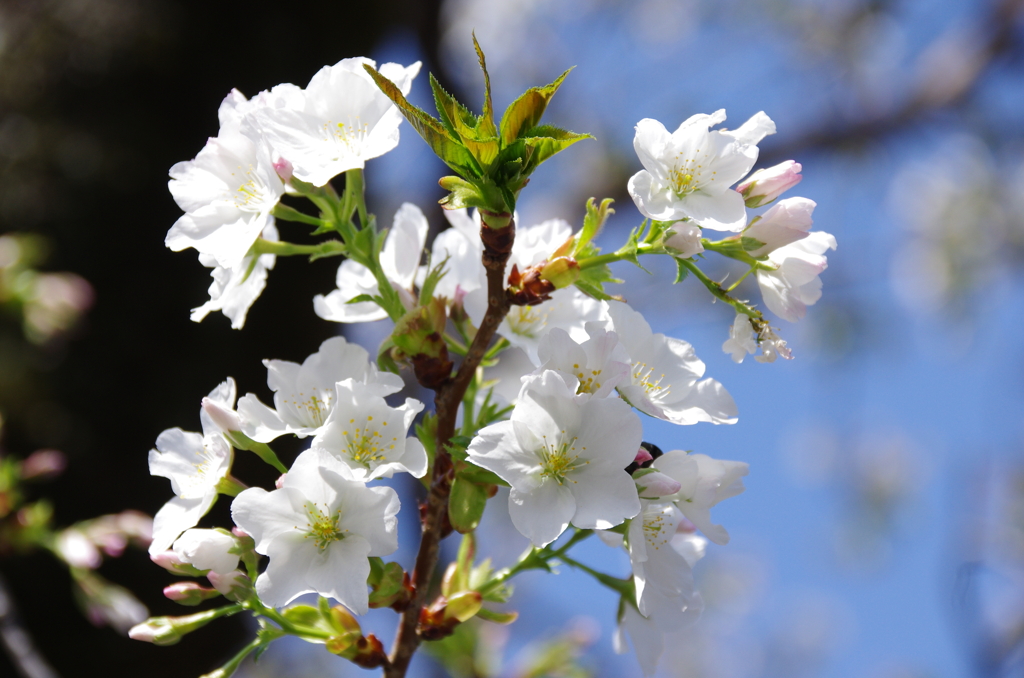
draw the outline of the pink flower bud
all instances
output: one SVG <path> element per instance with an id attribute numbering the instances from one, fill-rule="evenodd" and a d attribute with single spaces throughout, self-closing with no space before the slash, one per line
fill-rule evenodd
<path id="1" fill-rule="evenodd" d="M 282 474 L 275 482 L 275 488 L 280 490 L 283 486 L 284 481 L 287 476 L 287 474 Z"/>
<path id="2" fill-rule="evenodd" d="M 43 479 L 59 475 L 66 468 L 66 457 L 63 453 L 56 450 L 45 449 L 34 452 L 21 463 L 20 470 L 21 477 L 25 480 L 34 479 Z"/>
<path id="3" fill-rule="evenodd" d="M 205 396 L 202 400 L 202 410 L 209 416 L 210 420 L 224 432 L 231 432 L 240 431 L 242 427 L 240 418 L 236 412 L 227 408 Z"/>
<path id="4" fill-rule="evenodd" d="M 292 178 L 293 172 L 293 165 L 287 160 L 283 158 L 278 158 L 273 165 L 275 170 L 284 182 L 288 182 Z"/>
<path id="5" fill-rule="evenodd" d="M 198 583 L 189 581 L 190 582 L 179 582 L 168 586 L 163 589 L 164 596 L 169 599 L 184 605 L 192 606 L 197 605 L 204 601 L 220 595 L 218 591 L 202 587 Z"/>
<path id="6" fill-rule="evenodd" d="M 643 448 L 640 448 L 637 453 L 633 463 L 637 464 L 639 466 L 648 461 L 653 460 L 653 457 L 649 451 Z"/>
<path id="7" fill-rule="evenodd" d="M 681 488 L 681 484 L 669 476 L 665 474 L 656 471 L 644 475 L 639 478 L 634 479 L 640 491 L 641 498 L 658 498 L 676 494 Z"/>
<path id="8" fill-rule="evenodd" d="M 792 160 L 788 160 L 775 166 L 759 170 L 753 173 L 734 189 L 744 196 L 746 206 L 753 208 L 772 202 L 780 195 L 797 184 L 802 180 L 801 165 Z"/>
<path id="9" fill-rule="evenodd" d="M 236 570 L 226 574 L 221 574 L 211 571 L 207 574 L 207 578 L 217 591 L 228 599 L 240 602 L 246 600 L 253 592 L 252 582 L 245 574 L 240 571 Z"/>

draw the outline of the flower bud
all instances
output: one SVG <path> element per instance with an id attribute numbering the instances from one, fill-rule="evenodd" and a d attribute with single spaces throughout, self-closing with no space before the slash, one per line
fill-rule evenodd
<path id="1" fill-rule="evenodd" d="M 812 214 L 816 205 L 814 201 L 800 197 L 793 197 L 781 201 L 766 212 L 759 218 L 754 220 L 742 234 L 740 240 L 745 250 L 753 257 L 762 257 L 779 248 L 807 237 L 813 223 Z"/>
<path id="2" fill-rule="evenodd" d="M 770 203 L 785 191 L 799 183 L 802 179 L 801 171 L 803 167 L 791 159 L 770 168 L 761 169 L 753 173 L 734 189 L 743 195 L 747 207 L 754 208 Z"/>
<path id="3" fill-rule="evenodd" d="M 206 576 L 218 593 L 235 602 L 243 602 L 252 597 L 254 590 L 250 579 L 240 571 L 235 570 L 225 574 L 219 574 L 212 570 Z"/>
<path id="4" fill-rule="evenodd" d="M 166 598 L 187 606 L 194 606 L 199 604 L 204 601 L 221 595 L 217 590 L 205 588 L 192 581 L 178 582 L 168 586 L 162 590 Z"/>
<path id="5" fill-rule="evenodd" d="M 130 638 L 163 646 L 177 644 L 183 636 L 204 626 L 211 621 L 227 613 L 231 614 L 231 607 L 205 611 L 191 615 L 176 617 L 152 617 L 143 622 L 132 627 L 128 633 Z"/>
<path id="6" fill-rule="evenodd" d="M 556 289 L 561 289 L 569 286 L 575 283 L 580 277 L 580 268 L 578 263 L 574 258 L 561 256 L 554 259 L 544 265 L 540 272 L 541 279 L 546 280 L 553 284 Z"/>
<path id="7" fill-rule="evenodd" d="M 680 258 L 689 258 L 703 252 L 704 248 L 701 241 L 702 231 L 695 223 L 679 222 L 672 225 L 667 238 L 663 241 L 664 245 L 677 251 L 676 256 Z"/>
<path id="8" fill-rule="evenodd" d="M 214 424 L 224 432 L 233 432 L 242 430 L 242 423 L 238 413 L 207 397 L 202 398 L 202 409 Z"/>
<path id="9" fill-rule="evenodd" d="M 644 475 L 634 474 L 634 479 L 638 489 L 640 497 L 644 499 L 655 499 L 675 494 L 680 491 L 682 484 L 665 474 L 652 470 Z"/>
<path id="10" fill-rule="evenodd" d="M 293 164 L 284 158 L 278 158 L 273 164 L 274 169 L 283 181 L 288 182 L 292 179 L 293 171 Z"/>
<path id="11" fill-rule="evenodd" d="M 205 573 L 184 561 L 178 554 L 171 550 L 150 555 L 151 561 L 171 573 L 180 576 L 201 576 Z"/>
<path id="12" fill-rule="evenodd" d="M 35 480 L 51 478 L 60 474 L 66 468 L 66 457 L 61 451 L 45 449 L 35 451 L 20 464 L 20 475 L 23 480 Z"/>

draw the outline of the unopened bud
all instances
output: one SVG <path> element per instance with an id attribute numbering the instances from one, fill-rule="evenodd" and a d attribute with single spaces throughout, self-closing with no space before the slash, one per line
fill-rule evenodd
<path id="1" fill-rule="evenodd" d="M 540 271 L 540 277 L 552 283 L 556 289 L 561 289 L 569 286 L 575 283 L 580 277 L 580 268 L 578 262 L 572 257 L 558 257 L 548 262 Z"/>
<path id="2" fill-rule="evenodd" d="M 216 589 L 209 589 L 201 586 L 195 582 L 190 581 L 186 582 L 179 582 L 168 586 L 163 589 L 165 597 L 186 606 L 195 606 L 206 600 L 217 597 L 221 595 Z"/>
<path id="3" fill-rule="evenodd" d="M 66 468 L 66 457 L 62 452 L 47 449 L 34 452 L 20 464 L 20 475 L 23 480 L 37 480 L 50 478 L 60 474 Z"/>
<path id="4" fill-rule="evenodd" d="M 207 577 L 218 593 L 235 602 L 244 602 L 253 596 L 253 586 L 251 580 L 241 571 L 236 570 L 225 574 L 219 574 L 214 571 L 207 572 Z"/>
<path id="5" fill-rule="evenodd" d="M 241 431 L 242 427 L 241 419 L 236 412 L 205 396 L 202 400 L 202 409 L 208 416 L 213 423 L 224 432 L 230 432 Z"/>
<path id="6" fill-rule="evenodd" d="M 292 179 L 293 171 L 293 164 L 284 158 L 278 158 L 273 164 L 274 169 L 283 181 L 287 182 Z"/>
<path id="7" fill-rule="evenodd" d="M 663 242 L 665 246 L 671 248 L 677 252 L 676 257 L 687 259 L 705 251 L 701 240 L 702 236 L 701 228 L 694 223 L 679 222 L 672 225 L 668 235 Z"/>
<path id="8" fill-rule="evenodd" d="M 784 192 L 797 184 L 802 180 L 801 165 L 792 160 L 788 160 L 775 166 L 759 170 L 753 173 L 734 189 L 743 195 L 747 207 L 753 208 L 761 206 L 773 201 Z"/>
<path id="9" fill-rule="evenodd" d="M 149 555 L 153 562 L 164 569 L 173 574 L 181 576 L 201 576 L 205 573 L 184 561 L 178 554 L 171 550 L 158 553 Z"/>
<path id="10" fill-rule="evenodd" d="M 238 606 L 229 606 L 185 616 L 175 617 L 153 617 L 132 627 L 128 633 L 130 638 L 163 646 L 176 644 L 183 636 L 204 626 L 213 620 L 226 614 L 232 614 L 238 611 Z"/>
<path id="11" fill-rule="evenodd" d="M 667 475 L 656 471 L 651 470 L 643 475 L 635 474 L 634 479 L 638 488 L 640 497 L 646 499 L 655 499 L 668 496 L 673 495 L 680 491 L 681 485 L 679 482 Z"/>

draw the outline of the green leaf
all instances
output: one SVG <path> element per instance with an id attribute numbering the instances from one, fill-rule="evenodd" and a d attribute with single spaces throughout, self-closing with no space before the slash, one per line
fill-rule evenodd
<path id="1" fill-rule="evenodd" d="M 480 170 L 469 151 L 452 136 L 445 125 L 417 107 L 409 103 L 397 86 L 368 65 L 363 66 L 378 86 L 395 104 L 413 127 L 428 144 L 438 157 L 459 174 L 463 176 L 480 176 Z"/>
<path id="2" fill-rule="evenodd" d="M 419 302 L 421 306 L 426 305 L 433 297 L 437 285 L 443 277 L 447 274 L 446 265 L 450 257 L 446 256 L 444 260 L 439 264 L 431 268 L 429 257 L 427 263 L 428 273 L 420 289 Z"/>
<path id="3" fill-rule="evenodd" d="M 524 174 L 530 174 L 543 162 L 564 149 L 583 139 L 594 138 L 588 134 L 578 134 L 548 126 L 534 128 L 523 139 L 526 145 L 532 152 Z M 551 133 L 533 134 L 538 131 Z"/>
<path id="4" fill-rule="evenodd" d="M 368 294 L 361 294 L 356 296 L 345 302 L 347 304 L 352 304 L 368 302 L 375 302 L 379 303 L 380 297 Z"/>
<path id="5" fill-rule="evenodd" d="M 505 625 L 510 624 L 518 618 L 518 613 L 513 611 L 507 612 L 503 612 L 493 611 L 482 607 L 478 612 L 476 616 L 491 622 Z"/>
<path id="6" fill-rule="evenodd" d="M 586 205 L 586 215 L 574 249 L 573 256 L 578 258 L 585 248 L 600 232 L 607 218 L 616 211 L 610 207 L 614 200 L 610 198 L 603 199 L 599 206 L 595 206 L 595 198 L 589 198 Z"/>
<path id="7" fill-rule="evenodd" d="M 606 301 L 614 298 L 612 296 L 607 294 L 600 285 L 588 282 L 581 279 L 574 283 L 578 289 L 588 296 L 600 301 Z"/>
<path id="8" fill-rule="evenodd" d="M 438 111 L 441 122 L 453 138 L 459 136 L 459 134 L 456 122 L 459 118 L 461 113 L 460 108 L 465 110 L 463 106 L 442 88 L 432 73 L 429 76 L 429 81 L 433 94 L 435 102 L 435 106 Z M 469 110 L 464 112 L 468 114 Z"/>
<path id="9" fill-rule="evenodd" d="M 491 471 L 479 467 L 467 461 L 465 466 L 457 472 L 457 476 L 474 483 L 484 485 L 489 484 L 509 487 L 509 484 Z"/>
<path id="10" fill-rule="evenodd" d="M 498 137 L 498 132 L 494 121 L 493 106 L 491 92 L 491 85 L 484 55 L 482 50 L 477 40 L 474 31 L 473 36 L 474 47 L 478 58 L 479 64 L 483 73 L 485 89 L 482 115 L 479 119 L 479 128 L 481 136 L 490 137 Z"/>
<path id="11" fill-rule="evenodd" d="M 674 258 L 677 268 L 677 273 L 673 284 L 679 283 L 686 279 L 690 273 L 690 271 L 683 262 L 685 261 L 680 258 Z"/>
<path id="12" fill-rule="evenodd" d="M 549 85 L 531 88 L 510 104 L 504 113 L 500 125 L 500 132 L 503 144 L 507 146 L 522 135 L 524 131 L 529 130 L 537 126 L 550 100 L 558 90 L 563 80 L 572 69 L 568 69 Z"/>

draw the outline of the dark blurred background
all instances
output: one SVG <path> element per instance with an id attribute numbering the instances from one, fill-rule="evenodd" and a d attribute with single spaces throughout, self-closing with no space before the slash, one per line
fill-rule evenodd
<path id="1" fill-rule="evenodd" d="M 57 526 L 130 508 L 152 514 L 171 496 L 166 479 L 149 477 L 145 454 L 165 427 L 198 430 L 199 399 L 228 375 L 266 399 L 264 357 L 300 361 L 336 330 L 312 314 L 310 298 L 333 288 L 336 262 L 281 258 L 240 333 L 219 313 L 191 324 L 188 310 L 205 302 L 210 278 L 192 253 L 164 249 L 164 234 L 180 213 L 165 187 L 171 164 L 192 158 L 217 128 L 216 107 L 232 87 L 250 96 L 284 81 L 302 86 L 324 65 L 355 55 L 425 65 L 411 98 L 429 110 L 425 71 L 474 108 L 481 100 L 468 31 L 474 28 L 487 52 L 499 110 L 526 86 L 548 82 L 568 65 L 579 65 L 552 106 L 552 122 L 598 137 L 539 171 L 520 206 L 525 224 L 557 216 L 578 222 L 587 196 L 615 197 L 619 210 L 603 244 L 612 245 L 639 220 L 624 187 L 639 165 L 631 149 L 632 127 L 641 117 L 657 117 L 671 129 L 690 114 L 727 107 L 732 128 L 762 108 L 778 122 L 779 134 L 764 141 L 760 167 L 795 157 L 808 177 L 793 193 L 817 200 L 816 228 L 837 234 L 823 299 L 800 325 L 781 328 L 798 358 L 791 364 L 735 366 L 718 350 L 731 320 L 694 285 L 672 288 L 629 270 L 627 295 L 659 331 L 688 339 L 740 404 L 741 422 L 734 427 L 679 429 L 650 425 L 652 441 L 752 463 L 748 493 L 715 510 L 734 542 L 711 552 L 696 571 L 709 608 L 701 625 L 671 641 L 663 675 L 709 678 L 848 676 L 903 678 L 1021 675 L 1024 634 L 1024 370 L 1019 349 L 1024 241 L 1024 40 L 1020 0 L 520 0 L 396 0 L 371 3 L 224 3 L 171 0 L 0 1 L 0 232 L 41 235 L 50 253 L 39 269 L 73 272 L 92 285 L 92 306 L 68 333 L 31 342 L 13 314 L 0 320 L 0 453 L 22 457 L 41 447 L 63 450 L 70 462 L 63 476 L 32 491 L 53 501 Z M 169 649 L 126 640 L 108 628 L 92 626 L 75 608 L 67 569 L 46 553 L 0 554 L 0 571 L 37 646 L 61 676 L 195 676 L 219 666 L 247 634 L 240 620 L 225 620 Z M 532 638 L 582 612 L 601 620 L 588 669 L 595 676 L 639 675 L 631 656 L 617 663 L 608 650 L 615 601 L 565 573 L 553 589 L 524 576 L 522 620 L 512 631 Z M 400 202 L 414 199 L 440 229 L 436 180 L 444 171 L 406 125 L 399 150 L 367 165 L 371 208 L 386 225 Z M 99 571 L 137 594 L 154 615 L 183 613 L 159 592 L 172 578 L 131 549 Z M 318 675 L 297 651 L 274 655 L 251 675 Z M 255 482 L 271 478 L 242 454 L 238 474 Z M 0 676 L 16 675 L 6 656 L 0 654 Z M 749 280 L 740 290 L 754 300 L 759 293 Z M 212 515 L 226 520 L 226 501 Z"/>

